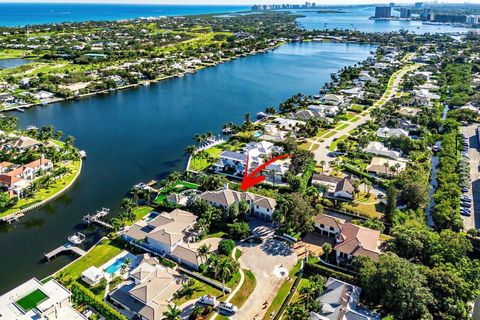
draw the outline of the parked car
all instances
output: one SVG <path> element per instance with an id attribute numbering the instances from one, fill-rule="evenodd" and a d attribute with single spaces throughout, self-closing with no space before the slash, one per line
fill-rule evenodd
<path id="1" fill-rule="evenodd" d="M 471 207 L 471 203 L 462 202 L 459 204 L 463 207 L 471 208 L 469 207 Z"/>
<path id="2" fill-rule="evenodd" d="M 464 216 L 471 216 L 471 212 L 469 211 L 464 210 L 460 210 L 460 214 Z"/>
<path id="3" fill-rule="evenodd" d="M 432 148 L 432 151 L 436 153 L 437 152 L 441 149 L 440 148 L 438 145 L 434 145 Z"/>
<path id="4" fill-rule="evenodd" d="M 204 295 L 199 298 L 198 303 L 210 306 L 214 306 L 216 303 L 216 298 L 213 296 L 208 295 Z"/>
<path id="5" fill-rule="evenodd" d="M 463 202 L 470 203 L 473 201 L 469 198 L 465 197 L 461 197 L 461 201 Z"/>
<path id="6" fill-rule="evenodd" d="M 224 302 L 220 302 L 219 307 L 218 305 L 218 310 L 221 312 L 225 312 L 229 314 L 237 313 L 238 309 L 236 306 L 231 303 Z"/>

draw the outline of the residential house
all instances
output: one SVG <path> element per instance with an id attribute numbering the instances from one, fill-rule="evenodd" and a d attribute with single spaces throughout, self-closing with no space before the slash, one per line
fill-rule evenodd
<path id="1" fill-rule="evenodd" d="M 333 249 L 335 251 L 337 263 L 348 265 L 353 261 L 354 257 L 361 256 L 371 257 L 374 261 L 378 261 L 381 252 L 380 248 L 382 244 L 380 237 L 380 231 L 371 229 L 353 224 L 344 220 L 322 214 L 318 214 L 315 218 L 315 227 L 321 234 L 330 237 L 335 237 L 335 243 Z"/>
<path id="2" fill-rule="evenodd" d="M 179 290 L 186 279 L 180 275 L 177 271 L 163 266 L 159 264 L 158 260 L 146 254 L 137 256 L 134 266 L 129 272 L 129 278 L 116 289 L 112 291 L 109 295 L 114 304 L 128 310 L 136 315 L 139 319 L 146 320 L 159 320 L 164 318 L 163 313 L 168 310 L 168 305 L 170 304 L 174 294 Z"/>
<path id="3" fill-rule="evenodd" d="M 373 157 L 369 165 L 367 166 L 366 171 L 374 174 L 378 176 L 384 176 L 391 177 L 396 176 L 400 173 L 406 169 L 406 161 L 399 161 L 381 157 Z"/>
<path id="4" fill-rule="evenodd" d="M 394 159 L 397 159 L 401 157 L 401 152 L 388 149 L 383 143 L 376 141 L 371 141 L 363 150 L 363 152 L 370 153 L 375 155 L 382 156 Z"/>
<path id="5" fill-rule="evenodd" d="M 322 173 L 320 174 L 314 174 L 312 177 L 312 184 L 317 186 L 321 186 L 325 187 L 326 194 L 332 197 L 352 200 L 354 195 L 354 189 L 352 181 L 349 177 L 340 178 L 331 176 Z"/>
<path id="6" fill-rule="evenodd" d="M 42 101 L 53 98 L 54 96 L 54 94 L 50 92 L 42 90 L 32 95 L 36 98 L 35 99 Z"/>
<path id="7" fill-rule="evenodd" d="M 206 201 L 211 205 L 227 210 L 232 204 L 237 204 L 241 201 L 245 201 L 249 206 L 252 214 L 262 219 L 268 220 L 272 220 L 272 216 L 275 210 L 276 204 L 277 204 L 275 199 L 262 196 L 248 192 L 241 192 L 229 189 L 227 184 L 225 187 L 216 191 L 207 191 L 197 197 Z"/>
<path id="8" fill-rule="evenodd" d="M 377 137 L 382 138 L 400 137 L 401 136 L 408 137 L 409 133 L 409 132 L 403 129 L 398 128 L 394 128 L 382 127 L 378 129 L 376 133 Z"/>
<path id="9" fill-rule="evenodd" d="M 39 141 L 30 137 L 22 136 L 8 145 L 16 149 L 21 152 L 23 152 L 29 149 L 36 149 L 43 144 Z"/>
<path id="10" fill-rule="evenodd" d="M 41 158 L 31 162 L 25 165 L 17 166 L 6 162 L 2 163 L 7 167 L 5 168 L 2 167 L 2 172 L 0 175 L 0 186 L 15 194 L 20 197 L 22 196 L 22 191 L 27 187 L 31 185 L 31 181 L 40 176 L 50 171 L 53 167 L 53 162 L 45 158 Z"/>
<path id="11" fill-rule="evenodd" d="M 273 143 L 266 141 L 262 141 L 258 142 L 250 142 L 241 152 L 223 151 L 220 155 L 219 161 L 213 165 L 213 171 L 223 173 L 238 177 L 243 177 L 247 163 L 247 156 L 248 158 L 248 165 L 249 171 L 252 171 L 263 163 L 277 154 L 281 154 L 283 149 L 274 145 Z M 289 168 L 290 160 L 288 160 L 281 163 L 283 164 L 275 163 L 268 165 L 265 170 L 267 172 L 271 171 L 275 173 L 275 177 L 270 178 L 280 180 Z"/>
<path id="12" fill-rule="evenodd" d="M 339 95 L 331 94 L 326 94 L 321 98 L 321 102 L 327 104 L 339 106 L 339 105 L 343 104 L 344 100 L 343 96 Z"/>
<path id="13" fill-rule="evenodd" d="M 13 319 L 24 320 L 86 320 L 86 318 L 73 308 L 71 301 L 71 292 L 64 287 L 54 279 L 42 282 L 34 278 L 0 296 L 0 318 L 7 320 Z"/>
<path id="14" fill-rule="evenodd" d="M 165 212 L 161 213 L 153 219 L 149 221 L 141 221 L 134 224 L 122 233 L 122 238 L 131 243 L 139 246 L 161 256 L 167 255 L 179 262 L 184 264 L 194 269 L 198 269 L 200 262 L 199 258 L 196 253 L 196 249 L 188 244 L 193 237 L 193 228 L 196 222 L 197 217 L 191 213 L 180 209 L 176 209 L 169 213 Z"/>
<path id="15" fill-rule="evenodd" d="M 356 98 L 361 99 L 363 98 L 365 92 L 364 91 L 361 87 L 358 86 L 348 89 L 341 90 L 341 92 L 347 95 L 352 98 Z"/>
<path id="16" fill-rule="evenodd" d="M 329 277 L 327 281 L 325 290 L 320 294 L 316 301 L 317 301 L 319 308 L 310 313 L 308 320 L 379 320 L 381 316 L 367 309 L 358 307 L 361 292 L 361 288 L 334 278 Z"/>
<path id="17" fill-rule="evenodd" d="M 324 105 L 310 105 L 306 108 L 310 111 L 315 112 L 322 115 L 321 117 L 324 117 L 325 115 L 330 117 L 334 117 L 336 115 L 340 112 L 340 110 L 339 106 L 335 105 L 328 105 L 322 104 Z"/>

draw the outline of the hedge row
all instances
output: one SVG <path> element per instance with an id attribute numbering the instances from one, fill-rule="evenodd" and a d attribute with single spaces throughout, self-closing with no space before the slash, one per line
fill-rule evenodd
<path id="1" fill-rule="evenodd" d="M 304 272 L 306 277 L 313 274 L 318 274 L 327 277 L 332 277 L 337 279 L 354 285 L 358 284 L 358 280 L 355 276 L 342 272 L 334 270 L 330 268 L 317 263 L 307 262 L 304 267 Z"/>
<path id="2" fill-rule="evenodd" d="M 94 294 L 77 282 L 73 282 L 70 288 L 73 297 L 73 301 L 78 304 L 84 304 L 88 305 L 92 307 L 102 315 L 107 320 L 127 320 L 127 318 L 94 295 Z"/>

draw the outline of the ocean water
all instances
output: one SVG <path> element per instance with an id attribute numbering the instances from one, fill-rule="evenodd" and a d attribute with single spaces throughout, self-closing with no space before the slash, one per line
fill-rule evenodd
<path id="1" fill-rule="evenodd" d="M 140 5 L 130 4 L 90 4 L 68 3 L 0 3 L 0 26 L 20 26 L 38 24 L 68 22 L 112 20 L 128 19 L 142 17 L 176 16 L 185 15 L 192 15 L 214 13 L 228 13 L 249 10 L 249 6 L 209 5 L 152 5 L 144 4 Z"/>

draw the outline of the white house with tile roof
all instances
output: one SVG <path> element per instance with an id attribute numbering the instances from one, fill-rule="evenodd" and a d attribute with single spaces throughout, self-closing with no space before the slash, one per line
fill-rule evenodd
<path id="1" fill-rule="evenodd" d="M 225 184 L 224 188 L 214 191 L 207 191 L 198 196 L 198 198 L 202 199 L 214 206 L 227 210 L 232 204 L 237 204 L 242 200 L 249 204 L 251 213 L 262 219 L 271 220 L 277 203 L 275 199 L 258 195 L 248 192 L 241 192 L 229 189 L 228 184 Z"/>

